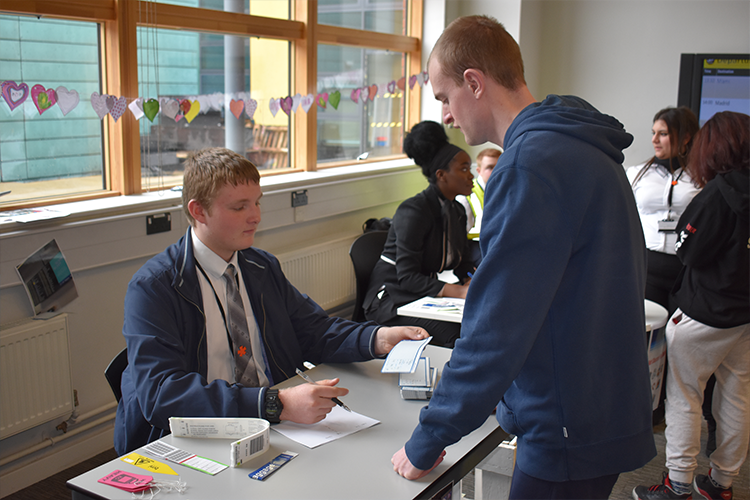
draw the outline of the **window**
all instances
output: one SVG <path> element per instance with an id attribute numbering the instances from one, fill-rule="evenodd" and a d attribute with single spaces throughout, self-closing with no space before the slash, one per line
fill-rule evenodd
<path id="1" fill-rule="evenodd" d="M 174 0 L 117 2 L 113 0 L 43 0 L 12 3 L 0 19 L 0 62 L 8 98 L 0 102 L 0 191 L 12 192 L 0 198 L 0 210 L 92 197 L 131 194 L 180 184 L 183 161 L 192 150 L 213 146 L 225 146 L 244 154 L 259 166 L 262 175 L 321 167 L 400 154 L 403 131 L 418 120 L 420 86 L 404 84 L 422 71 L 420 47 L 422 0 L 318 0 L 292 2 L 285 0 Z M 81 102 L 63 114 L 65 95 L 45 111 L 38 111 L 31 96 L 24 103 L 15 105 L 24 84 L 52 89 L 76 89 Z M 33 92 L 38 101 L 50 103 L 58 95 Z"/>

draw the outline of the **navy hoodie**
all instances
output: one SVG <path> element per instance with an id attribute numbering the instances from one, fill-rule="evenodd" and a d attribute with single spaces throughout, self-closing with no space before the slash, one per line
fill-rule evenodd
<path id="1" fill-rule="evenodd" d="M 428 407 L 422 410 L 419 424 L 406 446 L 407 457 L 419 469 L 431 468 L 440 451 L 480 425 L 496 406 L 498 421 L 507 432 L 518 435 L 516 465 L 526 474 L 548 481 L 583 480 L 640 468 L 656 454 L 652 433 L 650 384 L 644 323 L 645 243 L 633 195 L 622 167 L 623 151 L 633 140 L 617 120 L 598 111 L 578 97 L 553 95 L 524 109 L 515 119 L 505 135 L 505 150 L 487 183 L 481 245 L 483 259 L 469 287 L 461 334 Z"/>

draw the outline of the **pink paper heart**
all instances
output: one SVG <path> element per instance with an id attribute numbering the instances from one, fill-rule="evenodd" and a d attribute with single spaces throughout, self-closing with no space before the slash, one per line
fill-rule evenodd
<path id="1" fill-rule="evenodd" d="M 318 94 L 317 99 L 317 105 L 322 108 L 326 109 L 329 96 L 330 95 L 326 92 Z"/>
<path id="2" fill-rule="evenodd" d="M 97 92 L 93 92 L 90 99 L 92 107 L 100 119 L 102 119 L 108 114 L 110 109 L 107 105 L 107 95 L 101 95 Z"/>
<path id="3" fill-rule="evenodd" d="M 287 96 L 287 97 L 280 99 L 280 104 L 281 110 L 285 112 L 288 115 L 290 115 L 292 109 L 293 103 L 293 99 L 291 96 Z"/>
<path id="4" fill-rule="evenodd" d="M 40 83 L 31 87 L 31 97 L 40 115 L 52 107 L 57 101 L 56 92 L 52 89 L 46 89 Z"/>
<path id="5" fill-rule="evenodd" d="M 391 94 L 395 92 L 396 85 L 396 81 L 395 80 L 390 82 L 387 85 L 387 92 Z"/>
<path id="6" fill-rule="evenodd" d="M 351 93 L 351 97 L 352 101 L 358 104 L 359 102 L 360 95 L 363 89 L 359 88 L 354 88 Z"/>
<path id="7" fill-rule="evenodd" d="M 115 122 L 123 115 L 127 107 L 126 98 L 124 97 L 117 98 L 112 96 L 114 103 L 110 110 L 110 114 Z"/>
<path id="8" fill-rule="evenodd" d="M 258 102 L 254 99 L 250 98 L 250 99 L 245 100 L 245 112 L 248 118 L 252 120 L 257 108 L 258 104 Z"/>
<path id="9" fill-rule="evenodd" d="M 55 91 L 57 96 L 57 104 L 64 116 L 74 109 L 79 104 L 80 100 L 78 92 L 72 89 L 70 90 L 63 86 L 58 86 Z"/>
<path id="10" fill-rule="evenodd" d="M 235 117 L 239 120 L 241 115 L 244 110 L 244 105 L 245 107 L 244 101 L 240 100 L 232 99 L 229 105 L 230 110 Z"/>
<path id="11" fill-rule="evenodd" d="M 405 90 L 406 77 L 401 77 L 396 83 L 397 88 L 398 88 L 403 91 Z"/>
<path id="12" fill-rule="evenodd" d="M 300 104 L 303 110 L 307 113 L 311 107 L 314 102 L 314 98 L 313 94 L 308 94 L 306 95 L 301 97 Z"/>
<path id="13" fill-rule="evenodd" d="M 409 85 L 410 89 L 413 89 L 414 86 L 417 82 L 417 76 L 415 75 L 413 75 L 409 77 Z"/>
<path id="14" fill-rule="evenodd" d="M 273 116 L 275 117 L 278 112 L 280 108 L 280 99 L 272 98 L 271 98 L 269 102 L 269 108 Z"/>
<path id="15" fill-rule="evenodd" d="M 369 90 L 368 97 L 372 102 L 377 95 L 378 91 L 378 86 L 377 84 L 373 84 L 369 86 Z"/>
<path id="16" fill-rule="evenodd" d="M 26 100 L 29 94 L 29 88 L 26 83 L 16 84 L 16 82 L 8 80 L 1 83 L 2 95 L 8 105 L 12 111 Z"/>
<path id="17" fill-rule="evenodd" d="M 297 93 L 292 98 L 292 108 L 291 108 L 293 112 L 297 112 L 299 106 L 301 102 L 301 98 L 302 98 L 301 94 Z"/>

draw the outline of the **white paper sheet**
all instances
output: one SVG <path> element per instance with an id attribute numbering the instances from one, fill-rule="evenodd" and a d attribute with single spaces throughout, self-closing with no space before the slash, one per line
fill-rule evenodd
<path id="1" fill-rule="evenodd" d="M 432 338 L 431 336 L 425 339 L 417 341 L 403 340 L 396 345 L 389 353 L 381 370 L 382 373 L 412 373 L 416 370 L 419 359 L 425 347 Z"/>
<path id="2" fill-rule="evenodd" d="M 335 406 L 325 419 L 315 424 L 300 424 L 289 422 L 284 422 L 274 425 L 272 429 L 293 440 L 309 448 L 313 448 L 378 424 L 379 421 L 355 412 L 348 412 L 341 407 Z"/>

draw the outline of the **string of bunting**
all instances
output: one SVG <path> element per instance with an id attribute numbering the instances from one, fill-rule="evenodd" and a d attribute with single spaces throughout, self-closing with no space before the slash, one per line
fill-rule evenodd
<path id="1" fill-rule="evenodd" d="M 238 119 L 245 113 L 248 119 L 252 119 L 258 107 L 258 101 L 250 97 L 249 91 L 232 94 L 217 93 L 181 98 L 163 97 L 146 99 L 142 97 L 132 98 L 121 97 L 93 92 L 90 97 L 90 103 L 99 118 L 104 119 L 108 113 L 116 121 L 129 109 L 137 121 L 145 116 L 152 122 L 160 111 L 165 116 L 178 122 L 184 118 L 189 123 L 201 112 L 205 113 L 211 110 L 221 111 L 224 106 Z M 40 115 L 57 105 L 64 117 L 80 104 L 80 96 L 78 91 L 61 86 L 47 89 L 41 84 L 33 85 L 30 89 L 28 84 L 7 80 L 1 83 L 2 95 L 11 112 L 26 101 L 29 95 Z M 298 112 L 300 107 L 306 113 L 315 104 L 325 110 L 328 104 L 337 110 L 342 98 L 340 89 L 316 94 L 289 96 L 269 99 L 268 108 L 274 118 L 280 110 L 289 115 L 293 112 Z M 378 94 L 394 94 L 397 89 L 404 91 L 407 83 L 406 77 L 384 84 L 373 84 L 352 89 L 349 97 L 356 104 L 365 104 L 368 100 L 373 101 Z M 409 88 L 413 89 L 414 85 L 425 86 L 429 80 L 427 71 L 409 77 L 408 82 Z"/>

